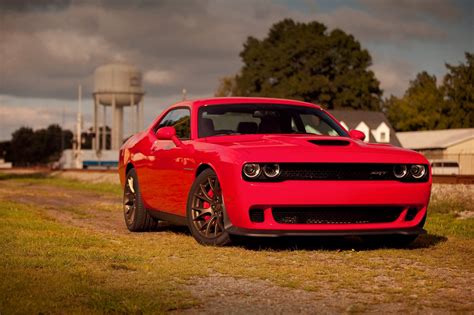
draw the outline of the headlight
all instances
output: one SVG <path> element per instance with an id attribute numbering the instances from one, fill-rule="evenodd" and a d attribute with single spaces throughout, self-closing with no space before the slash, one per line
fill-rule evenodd
<path id="1" fill-rule="evenodd" d="M 423 165 L 412 165 L 410 168 L 410 172 L 413 178 L 418 179 L 422 178 L 426 173 L 426 167 Z"/>
<path id="2" fill-rule="evenodd" d="M 267 176 L 269 178 L 274 178 L 280 175 L 280 168 L 279 164 L 265 164 L 263 168 L 263 171 L 266 177 Z"/>
<path id="3" fill-rule="evenodd" d="M 397 165 L 393 167 L 393 172 L 394 176 L 398 179 L 400 179 L 406 176 L 408 172 L 407 166 L 405 165 Z"/>
<path id="4" fill-rule="evenodd" d="M 243 173 L 249 178 L 255 178 L 259 176 L 261 172 L 261 168 L 259 164 L 253 163 L 248 163 L 243 166 Z"/>

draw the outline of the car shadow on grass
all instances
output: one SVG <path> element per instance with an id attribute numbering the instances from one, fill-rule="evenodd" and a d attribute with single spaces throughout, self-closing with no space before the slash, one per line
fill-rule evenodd
<path id="1" fill-rule="evenodd" d="M 447 241 L 447 237 L 433 234 L 420 235 L 415 241 L 407 245 L 403 245 L 386 242 L 381 241 L 380 237 L 369 239 L 365 239 L 358 237 L 292 237 L 270 238 L 257 238 L 237 237 L 235 245 L 250 250 L 258 251 L 263 250 L 275 250 L 279 251 L 286 250 L 317 250 L 340 251 L 366 251 L 382 249 L 403 249 L 410 250 L 428 248 L 435 246 L 440 243 Z"/>
<path id="2" fill-rule="evenodd" d="M 232 236 L 233 241 L 231 246 L 240 247 L 245 249 L 254 251 L 267 250 L 285 251 L 292 250 L 317 250 L 340 251 L 350 251 L 354 250 L 361 251 L 367 251 L 381 249 L 400 249 L 413 250 L 433 247 L 448 240 L 447 237 L 428 233 L 429 234 L 420 235 L 416 240 L 409 244 L 404 246 L 395 244 L 391 244 L 383 242 L 379 242 L 380 237 L 376 236 L 369 240 L 358 237 L 313 237 L 309 236 L 301 237 L 277 237 L 275 238 Z M 188 227 L 173 225 L 166 222 L 161 222 L 157 229 L 150 231 L 169 232 L 184 235 L 192 237 Z"/>

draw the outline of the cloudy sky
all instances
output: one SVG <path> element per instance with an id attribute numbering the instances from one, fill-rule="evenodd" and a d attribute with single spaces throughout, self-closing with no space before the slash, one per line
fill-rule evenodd
<path id="1" fill-rule="evenodd" d="M 189 97 L 194 98 L 213 95 L 220 77 L 235 73 L 241 68 L 241 62 L 238 55 L 247 36 L 263 38 L 272 24 L 288 17 L 304 22 L 315 20 L 322 22 L 331 29 L 338 28 L 354 35 L 373 56 L 373 69 L 384 90 L 384 96 L 403 94 L 410 80 L 419 72 L 425 70 L 441 78 L 445 72 L 444 62 L 455 64 L 464 61 L 464 51 L 474 52 L 474 1 L 450 0 L 256 0 L 171 0 L 167 1 L 99 0 L 76 1 L 72 0 L 0 0 L 0 140 L 9 139 L 12 131 L 21 126 L 44 127 L 51 123 L 65 123 L 66 127 L 72 128 L 77 107 L 77 84 L 82 83 L 84 92 L 85 127 L 91 125 L 93 72 L 97 66 L 114 61 L 124 61 L 137 65 L 144 73 L 146 125 L 167 106 L 181 99 L 181 90 L 186 87 Z"/>

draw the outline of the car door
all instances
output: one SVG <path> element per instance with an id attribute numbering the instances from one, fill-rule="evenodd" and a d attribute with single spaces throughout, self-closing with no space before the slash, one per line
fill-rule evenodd
<path id="1" fill-rule="evenodd" d="M 153 142 L 150 149 L 149 163 L 146 178 L 148 186 L 144 192 L 144 198 L 146 198 L 149 207 L 153 209 L 177 215 L 185 215 L 187 195 L 190 186 L 193 180 L 194 174 L 192 171 L 195 167 L 193 158 L 189 149 L 190 135 L 190 109 L 186 107 L 173 109 L 168 112 L 153 130 L 154 134 Z M 170 140 L 157 140 L 156 135 L 157 129 L 169 126 L 176 128 L 177 137 L 183 142 L 184 146 L 177 146 Z"/>

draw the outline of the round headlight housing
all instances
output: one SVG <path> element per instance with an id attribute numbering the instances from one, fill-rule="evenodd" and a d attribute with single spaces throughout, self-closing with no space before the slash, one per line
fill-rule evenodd
<path id="1" fill-rule="evenodd" d="M 419 179 L 425 176 L 426 172 L 426 167 L 423 165 L 412 165 L 410 168 L 410 172 L 412 177 L 416 179 Z"/>
<path id="2" fill-rule="evenodd" d="M 261 173 L 261 168 L 259 164 L 255 163 L 248 163 L 243 165 L 243 172 L 246 177 L 250 178 L 254 178 L 258 177 Z"/>
<path id="3" fill-rule="evenodd" d="M 265 164 L 263 168 L 263 172 L 267 178 L 275 178 L 279 176 L 281 171 L 280 166 L 280 165 L 275 163 L 273 164 Z"/>
<path id="4" fill-rule="evenodd" d="M 394 176 L 398 179 L 400 179 L 406 176 L 408 172 L 408 169 L 406 165 L 395 165 L 393 168 L 393 172 Z"/>

